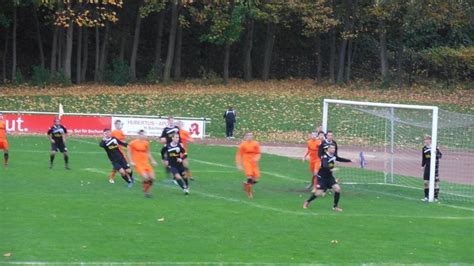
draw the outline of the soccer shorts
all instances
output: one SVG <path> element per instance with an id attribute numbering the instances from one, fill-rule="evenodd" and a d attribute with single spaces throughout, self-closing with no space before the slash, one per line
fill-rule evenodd
<path id="1" fill-rule="evenodd" d="M 326 191 L 328 189 L 332 189 L 333 186 L 337 184 L 336 180 L 335 180 L 334 176 L 328 177 L 322 177 L 318 175 L 317 180 L 318 180 L 317 187 L 318 190 L 322 190 Z"/>
<path id="2" fill-rule="evenodd" d="M 169 167 L 170 171 L 174 177 L 175 176 L 177 175 L 175 174 L 179 174 L 182 177 L 186 176 L 185 175 L 186 170 L 185 170 L 184 166 L 180 165 L 178 166 L 171 166 Z"/>
<path id="3" fill-rule="evenodd" d="M 429 181 L 430 177 L 430 169 L 427 167 L 424 168 L 424 173 L 423 178 L 425 181 Z M 438 173 L 439 172 L 435 171 L 435 181 L 438 182 L 439 182 L 439 178 Z"/>
<path id="4" fill-rule="evenodd" d="M 117 170 L 117 171 L 123 168 L 125 170 L 130 168 L 130 166 L 126 160 L 126 159 L 122 157 L 123 158 L 117 159 L 119 160 L 113 161 L 111 162 L 113 167 L 113 169 Z"/>
<path id="5" fill-rule="evenodd" d="M 0 139 L 0 149 L 4 150 L 8 150 L 9 146 L 8 141 L 5 139 Z"/>
<path id="6" fill-rule="evenodd" d="M 247 177 L 251 177 L 255 179 L 259 179 L 260 175 L 259 168 L 257 164 L 258 163 L 250 162 L 244 162 L 243 165 L 246 178 Z"/>
<path id="7" fill-rule="evenodd" d="M 139 164 L 135 165 L 135 170 L 139 175 L 143 176 L 148 174 L 152 174 L 154 172 L 152 166 L 148 163 L 144 163 L 146 164 Z"/>
<path id="8" fill-rule="evenodd" d="M 56 152 L 60 151 L 62 153 L 67 152 L 67 148 L 63 142 L 56 142 L 51 144 L 51 151 L 56 151 Z"/>

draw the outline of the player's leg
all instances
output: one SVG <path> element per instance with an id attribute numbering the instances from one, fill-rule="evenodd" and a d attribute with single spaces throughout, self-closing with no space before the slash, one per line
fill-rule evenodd
<path id="1" fill-rule="evenodd" d="M 115 176 L 117 171 L 116 171 L 113 167 L 109 176 L 109 182 L 111 183 L 115 183 Z"/>
<path id="2" fill-rule="evenodd" d="M 439 194 L 440 188 L 439 183 L 440 181 L 438 177 L 436 177 L 435 182 L 435 186 L 434 197 L 435 201 L 438 201 L 439 199 Z"/>
<path id="3" fill-rule="evenodd" d="M 324 191 L 326 188 L 326 183 L 321 177 L 317 176 L 317 181 L 316 186 L 312 191 L 311 195 L 310 196 L 304 203 L 303 208 L 308 208 L 311 202 L 322 195 L 323 195 Z"/>
<path id="4" fill-rule="evenodd" d="M 182 177 L 179 173 L 180 172 L 176 172 L 175 176 L 174 174 L 175 180 L 176 180 L 178 184 L 186 194 L 189 193 L 188 187 L 187 186 Z"/>
<path id="5" fill-rule="evenodd" d="M 234 127 L 234 123 L 230 123 L 229 133 L 229 137 L 231 138 L 235 138 L 233 137 Z"/>
<path id="6" fill-rule="evenodd" d="M 63 153 L 65 165 L 65 169 L 70 170 L 69 165 L 69 158 L 68 153 L 66 148 Z"/>
<path id="7" fill-rule="evenodd" d="M 129 188 L 132 187 L 133 183 L 128 173 L 125 169 L 124 166 L 121 165 L 120 162 L 115 162 L 114 161 L 113 166 L 120 174 L 123 180 L 127 183 Z"/>
<path id="8" fill-rule="evenodd" d="M 428 202 L 429 192 L 429 178 L 430 176 L 429 169 L 425 168 L 423 177 L 424 181 L 424 198 L 422 200 L 426 202 L 427 200 Z"/>
<path id="9" fill-rule="evenodd" d="M 192 180 L 192 181 L 194 180 L 192 174 L 191 170 L 189 168 L 189 162 L 187 158 L 183 160 L 183 165 L 186 172 L 186 177 L 188 180 Z"/>
<path id="10" fill-rule="evenodd" d="M 151 196 L 150 190 L 153 184 L 155 177 L 153 171 L 150 169 L 143 169 L 143 171 L 139 172 L 143 179 L 143 189 L 145 197 L 150 198 Z"/>
<path id="11" fill-rule="evenodd" d="M 338 211 L 342 211 L 342 210 L 338 205 L 340 199 L 340 195 L 341 189 L 339 185 L 337 183 L 333 185 L 332 188 L 334 192 L 334 197 L 333 210 Z"/>
<path id="12" fill-rule="evenodd" d="M 4 166 L 8 166 L 9 154 L 8 149 L 8 147 L 9 149 L 7 140 L 0 140 L 0 149 L 3 149 L 4 155 Z"/>
<path id="13" fill-rule="evenodd" d="M 54 143 L 51 144 L 50 159 L 50 164 L 49 168 L 52 169 L 54 162 L 55 156 L 58 150 L 57 145 Z"/>

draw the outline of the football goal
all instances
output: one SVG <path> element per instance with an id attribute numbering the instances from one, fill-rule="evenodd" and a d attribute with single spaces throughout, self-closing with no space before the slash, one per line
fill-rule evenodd
<path id="1" fill-rule="evenodd" d="M 440 201 L 453 201 L 464 202 L 468 204 L 474 202 L 474 115 L 456 113 L 443 110 L 435 106 L 430 106 L 378 103 L 325 99 L 323 105 L 323 129 L 334 131 L 339 147 L 339 153 L 349 154 L 352 159 L 357 158 L 357 169 L 345 167 L 341 173 L 341 182 L 367 188 L 371 186 L 384 187 L 385 193 L 399 194 L 403 189 L 402 197 L 423 198 L 424 183 L 423 178 L 422 158 L 424 142 L 424 136 L 431 135 L 432 147 L 438 147 L 443 156 L 439 161 Z M 429 201 L 433 202 L 435 193 L 436 149 L 431 149 L 429 179 Z"/>

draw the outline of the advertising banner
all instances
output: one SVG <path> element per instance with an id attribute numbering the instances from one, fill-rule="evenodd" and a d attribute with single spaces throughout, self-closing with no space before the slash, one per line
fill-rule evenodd
<path id="1" fill-rule="evenodd" d="M 139 130 L 145 130 L 148 136 L 152 136 L 159 137 L 164 129 L 167 125 L 167 118 L 149 118 L 127 117 L 112 117 L 112 125 L 118 120 L 122 121 L 123 129 L 125 135 L 137 135 Z M 193 138 L 204 138 L 204 121 L 196 120 L 183 120 L 175 119 L 176 123 L 182 122 L 184 129 L 188 130 Z"/>
<path id="2" fill-rule="evenodd" d="M 58 116 L 52 115 L 22 114 L 4 114 L 3 116 L 6 123 L 6 130 L 11 133 L 46 134 L 49 128 L 54 124 L 54 119 Z M 109 117 L 76 116 L 63 116 L 61 119 L 61 124 L 68 130 L 68 134 L 73 135 L 98 135 L 102 134 L 104 128 L 110 128 L 111 124 L 111 118 Z"/>

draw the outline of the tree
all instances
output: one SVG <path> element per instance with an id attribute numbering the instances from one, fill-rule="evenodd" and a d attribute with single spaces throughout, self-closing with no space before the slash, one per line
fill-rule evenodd
<path id="1" fill-rule="evenodd" d="M 163 80 L 165 83 L 169 83 L 171 79 L 171 70 L 174 57 L 175 49 L 176 34 L 178 19 L 178 5 L 180 4 L 180 0 L 172 0 L 171 5 L 171 23 L 168 43 L 168 47 L 167 56 L 164 69 Z"/>
<path id="2" fill-rule="evenodd" d="M 66 78 L 71 79 L 72 48 L 73 40 L 73 34 L 74 24 L 78 27 L 96 27 L 96 50 L 100 49 L 97 46 L 98 28 L 105 27 L 107 22 L 111 22 L 114 23 L 118 21 L 117 15 L 115 10 L 122 7 L 122 2 L 113 0 L 95 1 L 75 0 L 77 1 L 65 0 L 43 0 L 41 4 L 54 12 L 53 17 L 54 25 L 60 28 L 66 30 L 65 41 L 59 36 L 58 40 L 60 48 L 63 42 L 65 42 L 65 53 L 64 57 L 60 55 L 57 57 L 62 63 L 60 66 L 64 72 Z M 51 64 L 51 70 L 53 71 L 55 67 L 53 62 L 56 55 L 55 48 L 55 36 L 57 39 L 57 33 L 55 32 L 53 39 L 53 48 Z M 96 62 L 96 73 L 95 77 L 98 77 L 99 68 Z M 96 61 L 99 59 L 98 54 L 96 54 Z M 59 49 L 61 55 L 63 49 Z"/>
<path id="3" fill-rule="evenodd" d="M 302 34 L 307 37 L 313 38 L 315 41 L 317 60 L 317 68 L 315 80 L 317 82 L 321 82 L 322 70 L 321 41 L 321 35 L 334 28 L 339 22 L 332 17 L 333 9 L 327 5 L 327 0 L 319 0 L 315 1 L 311 0 L 306 0 L 304 1 L 298 1 L 292 2 L 291 10 L 296 13 L 296 17 L 300 19 L 303 26 L 302 29 Z"/>
<path id="4" fill-rule="evenodd" d="M 223 67 L 223 80 L 226 85 L 229 80 L 230 56 L 231 50 L 231 46 L 240 39 L 240 36 L 243 29 L 242 23 L 245 15 L 245 7 L 241 4 L 233 0 L 231 0 L 227 3 L 220 1 L 208 1 L 200 11 L 195 9 L 193 10 L 195 19 L 200 25 L 205 25 L 207 29 L 204 34 L 200 36 L 200 41 L 214 44 L 220 46 L 224 46 Z"/>

